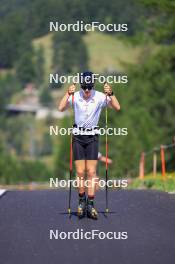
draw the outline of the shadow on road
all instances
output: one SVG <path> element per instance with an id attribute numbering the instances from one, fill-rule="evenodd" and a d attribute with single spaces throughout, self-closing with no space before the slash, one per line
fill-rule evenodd
<path id="1" fill-rule="evenodd" d="M 63 215 L 68 215 L 70 219 L 73 215 L 74 216 L 78 218 L 77 212 L 73 212 L 75 211 L 71 212 L 71 214 L 70 214 L 67 212 L 61 212 L 58 214 Z M 106 219 L 108 215 L 112 214 L 116 214 L 118 212 L 112 211 L 107 213 L 104 211 L 98 211 L 99 214 L 102 214 Z"/>

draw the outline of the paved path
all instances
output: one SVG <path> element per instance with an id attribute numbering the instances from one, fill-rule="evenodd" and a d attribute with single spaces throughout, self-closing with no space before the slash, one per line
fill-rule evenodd
<path id="1" fill-rule="evenodd" d="M 175 264 L 175 196 L 165 193 L 149 191 L 111 191 L 109 195 L 111 213 L 106 218 L 103 212 L 105 207 L 104 200 L 105 196 L 104 192 L 98 192 L 96 205 L 100 213 L 98 222 L 86 218 L 79 221 L 74 213 L 70 220 L 66 212 L 67 202 L 67 192 L 54 190 L 50 191 L 10 191 L 5 193 L 0 199 L 0 264 L 72 264 L 76 263 L 105 264 L 115 263 L 122 264 Z M 124 231 L 128 233 L 128 240 L 73 240 L 49 239 L 50 229 L 62 231 L 66 232 L 81 229 L 85 231 L 90 231 L 94 229 L 105 232 L 112 231 L 120 232 Z M 74 191 L 73 198 L 72 207 L 75 212 L 76 209 L 76 201 L 77 195 Z"/>

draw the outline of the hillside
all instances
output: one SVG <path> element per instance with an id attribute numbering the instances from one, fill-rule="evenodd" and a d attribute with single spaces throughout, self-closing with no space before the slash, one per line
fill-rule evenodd
<path id="1" fill-rule="evenodd" d="M 45 79 L 47 82 L 50 71 L 51 73 L 52 67 L 53 50 L 52 47 L 52 34 L 49 34 L 42 37 L 35 39 L 34 38 L 33 45 L 35 49 L 42 47 L 44 51 L 45 68 Z"/>
<path id="2" fill-rule="evenodd" d="M 97 32 L 93 32 L 86 35 L 85 34 L 84 40 L 86 44 L 88 50 L 89 58 L 89 64 L 92 71 L 97 72 L 102 72 L 106 69 L 110 69 L 119 71 L 123 71 L 125 67 L 125 64 L 133 64 L 137 62 L 141 49 L 140 47 L 134 47 L 130 44 L 125 43 L 122 39 L 113 35 L 106 34 Z"/>
<path id="3" fill-rule="evenodd" d="M 124 71 L 126 64 L 135 64 L 138 60 L 142 50 L 141 46 L 135 46 L 135 47 L 119 38 L 114 37 L 116 36 L 97 32 L 92 32 L 85 35 L 83 39 L 86 45 L 88 51 L 89 61 L 89 68 L 94 72 L 102 72 L 107 69 L 110 69 L 120 71 Z M 48 34 L 43 37 L 35 39 L 33 42 L 34 47 L 37 48 L 41 46 L 43 47 L 45 56 L 45 73 L 48 75 L 52 70 L 52 58 L 53 54 L 52 45 L 52 34 Z M 105 44 L 108 43 L 108 45 Z"/>

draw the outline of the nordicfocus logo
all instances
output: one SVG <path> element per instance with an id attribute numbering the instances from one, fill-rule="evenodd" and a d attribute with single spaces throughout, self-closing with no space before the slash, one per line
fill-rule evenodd
<path id="1" fill-rule="evenodd" d="M 127 232 L 121 232 L 111 231 L 105 232 L 98 230 L 85 231 L 82 229 L 78 229 L 75 231 L 69 231 L 67 232 L 63 231 L 59 231 L 57 228 L 56 230 L 50 229 L 49 236 L 50 240 L 54 240 L 52 239 L 59 240 L 57 239 L 64 240 L 84 240 L 82 239 L 89 240 L 96 240 L 94 239 L 102 240 L 106 239 L 111 240 L 124 240 L 128 239 L 128 235 Z"/>
<path id="2" fill-rule="evenodd" d="M 91 129 L 87 128 L 65 128 L 57 126 L 50 126 L 50 128 L 49 132 L 50 136 L 55 135 L 55 136 L 62 135 L 60 136 L 71 135 L 72 133 L 75 135 L 96 135 L 94 134 L 102 135 L 106 135 L 106 134 L 110 136 L 114 135 L 119 136 L 124 136 L 128 135 L 128 129 L 126 128 L 112 128 L 110 127 L 106 128 L 100 127 L 102 128 L 92 127 Z"/>
<path id="3" fill-rule="evenodd" d="M 101 32 L 124 32 L 128 31 L 128 25 L 126 24 L 111 24 L 113 23 L 104 24 L 96 21 L 89 23 L 84 23 L 84 21 L 76 21 L 76 23 L 68 23 L 68 24 L 56 22 L 50 21 L 49 25 L 50 27 L 50 32 L 57 31 L 63 32 L 68 31 L 68 32 L 72 31 L 77 32 L 92 32 L 97 30 Z"/>
<path id="4" fill-rule="evenodd" d="M 127 84 L 128 82 L 128 76 L 126 75 L 111 75 L 105 76 L 97 73 L 93 73 L 92 76 L 92 80 L 88 80 L 90 79 L 89 78 L 87 75 L 87 80 L 82 75 L 82 73 L 77 73 L 73 75 L 60 75 L 57 73 L 50 73 L 49 78 L 49 83 L 52 84 L 56 84 L 60 83 L 63 84 L 69 84 L 73 83 L 78 84 L 83 82 L 84 80 L 87 84 L 88 82 L 89 81 L 96 82 L 96 81 L 101 84 L 103 84 L 106 82 L 110 84 Z"/>
<path id="5" fill-rule="evenodd" d="M 96 186 L 97 184 L 100 189 L 105 188 L 106 185 L 109 188 L 126 188 L 128 187 L 128 183 L 127 179 L 123 179 L 121 180 L 117 179 L 113 179 L 109 180 L 106 181 L 97 177 L 90 180 L 86 180 L 79 178 L 78 178 L 74 180 L 60 180 L 57 178 L 50 178 L 50 188 L 68 188 L 71 186 L 75 188 L 86 187 L 86 188 L 90 188 Z"/>

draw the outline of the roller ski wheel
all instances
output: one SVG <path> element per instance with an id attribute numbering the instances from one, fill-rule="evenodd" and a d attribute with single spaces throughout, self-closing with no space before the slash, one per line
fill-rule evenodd
<path id="1" fill-rule="evenodd" d="M 86 216 L 86 199 L 81 199 L 80 198 L 79 203 L 77 211 L 77 214 L 79 218 L 80 219 Z"/>
<path id="2" fill-rule="evenodd" d="M 93 219 L 93 220 L 97 220 L 98 218 L 98 213 L 96 209 L 95 209 L 93 205 L 87 205 L 87 217 Z"/>

